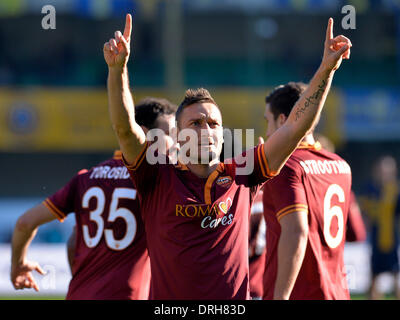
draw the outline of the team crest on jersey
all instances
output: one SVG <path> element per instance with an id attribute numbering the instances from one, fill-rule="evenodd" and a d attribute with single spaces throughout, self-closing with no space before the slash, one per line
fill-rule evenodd
<path id="1" fill-rule="evenodd" d="M 224 176 L 217 179 L 216 183 L 219 185 L 227 188 L 231 186 L 232 182 L 233 182 L 232 177 L 228 176 Z"/>

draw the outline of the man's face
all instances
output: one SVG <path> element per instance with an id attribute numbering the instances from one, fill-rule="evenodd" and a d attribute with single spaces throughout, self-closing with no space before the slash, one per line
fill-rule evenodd
<path id="1" fill-rule="evenodd" d="M 175 115 L 173 114 L 168 115 L 164 114 L 158 116 L 155 123 L 155 128 L 160 129 L 165 133 L 164 140 L 166 147 L 167 150 L 169 150 L 173 144 L 173 140 L 170 136 L 171 132 L 171 129 L 175 127 Z"/>
<path id="2" fill-rule="evenodd" d="M 174 114 L 167 115 L 163 114 L 164 115 L 159 115 L 156 120 L 156 127 L 164 131 L 167 135 L 169 134 L 171 129 L 175 126 L 175 118 Z"/>
<path id="3" fill-rule="evenodd" d="M 267 102 L 264 114 L 264 119 L 265 119 L 267 123 L 266 138 L 269 138 L 279 127 L 278 120 L 274 118 L 274 114 L 272 113 L 270 109 L 270 106 Z"/>
<path id="4" fill-rule="evenodd" d="M 383 184 L 397 181 L 397 166 L 396 161 L 393 157 L 389 156 L 386 156 L 380 159 L 375 167 L 375 179 L 378 181 Z"/>
<path id="5" fill-rule="evenodd" d="M 179 130 L 178 134 L 189 131 L 190 137 L 187 137 L 185 141 L 181 143 L 181 150 L 185 145 L 185 151 L 187 147 L 191 151 L 186 153 L 186 155 L 193 154 L 193 152 L 197 152 L 197 159 L 191 159 L 191 161 L 199 161 L 199 163 L 208 163 L 212 160 L 219 158 L 221 152 L 223 140 L 223 135 L 222 118 L 219 108 L 212 103 L 205 102 L 203 103 L 196 103 L 185 107 L 181 114 L 178 126 Z M 194 134 L 198 139 L 192 139 Z"/>

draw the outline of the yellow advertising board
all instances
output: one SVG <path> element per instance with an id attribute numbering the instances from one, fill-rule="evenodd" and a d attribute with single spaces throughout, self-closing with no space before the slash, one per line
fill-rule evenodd
<path id="1" fill-rule="evenodd" d="M 7 90 L 3 89 L 0 93 L 0 148 L 4 150 L 25 151 L 59 151 L 80 150 L 84 151 L 99 150 L 107 150 L 117 147 L 108 116 L 107 105 L 107 96 L 105 90 L 80 89 L 76 90 L 56 89 Z"/>
<path id="2" fill-rule="evenodd" d="M 0 151 L 22 151 L 26 152 L 37 151 L 80 151 L 84 152 L 113 150 L 119 146 L 112 130 L 107 107 L 107 94 L 105 89 L 81 88 L 66 89 L 42 88 L 21 89 L 4 88 L 0 90 Z M 255 138 L 260 135 L 264 135 L 266 127 L 263 117 L 265 104 L 264 100 L 268 89 L 226 88 L 219 88 L 209 90 L 222 110 L 224 122 L 224 127 L 246 129 L 255 129 Z M 328 128 L 328 132 L 322 132 L 329 136 L 333 135 L 336 143 L 340 140 L 337 131 L 338 117 L 336 101 L 341 100 L 332 92 L 327 103 L 326 116 L 330 119 L 324 122 L 324 128 Z M 147 96 L 165 97 L 178 104 L 183 99 L 183 91 L 175 95 L 168 94 L 162 90 L 152 89 L 136 89 L 135 94 L 135 102 Z"/>

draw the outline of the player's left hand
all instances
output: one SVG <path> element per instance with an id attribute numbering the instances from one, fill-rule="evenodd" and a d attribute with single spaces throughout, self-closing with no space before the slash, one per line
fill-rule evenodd
<path id="1" fill-rule="evenodd" d="M 34 290 L 39 291 L 39 288 L 34 278 L 33 279 L 32 271 L 36 271 L 43 275 L 46 273 L 40 266 L 37 262 L 30 261 L 26 261 L 18 265 L 11 265 L 11 281 L 15 289 L 33 288 Z"/>
<path id="2" fill-rule="evenodd" d="M 120 31 L 115 31 L 115 38 L 111 38 L 108 42 L 105 43 L 103 48 L 104 58 L 109 68 L 123 68 L 127 63 L 129 58 L 130 52 L 130 47 L 132 28 L 132 16 L 127 13 L 124 31 L 122 35 Z"/>
<path id="3" fill-rule="evenodd" d="M 326 37 L 324 47 L 324 53 L 322 63 L 323 67 L 330 71 L 334 71 L 338 69 L 343 59 L 350 59 L 350 49 L 352 45 L 351 41 L 347 37 L 340 35 L 333 37 L 333 20 L 331 17 L 328 22 L 326 33 Z"/>

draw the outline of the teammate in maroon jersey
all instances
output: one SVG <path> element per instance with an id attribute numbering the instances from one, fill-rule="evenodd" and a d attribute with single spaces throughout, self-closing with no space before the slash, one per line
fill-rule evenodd
<path id="1" fill-rule="evenodd" d="M 264 186 L 264 215 L 267 225 L 267 253 L 264 277 L 264 299 L 349 299 L 343 259 L 346 227 L 351 191 L 351 171 L 349 165 L 337 155 L 322 149 L 320 144 L 315 141 L 311 129 L 282 169 L 279 175 Z M 265 117 L 268 123 L 267 137 L 273 137 L 274 132 L 284 125 L 296 102 L 306 89 L 306 85 L 299 83 L 291 83 L 277 87 L 266 99 Z"/>
<path id="2" fill-rule="evenodd" d="M 275 176 L 297 145 L 319 116 L 330 87 L 334 72 L 339 66 L 343 58 L 349 58 L 351 42 L 343 36 L 333 37 L 332 27 L 333 19 L 329 20 L 322 63 L 312 80 L 308 89 L 298 102 L 285 125 L 265 142 L 246 152 L 243 156 L 254 160 L 241 163 L 239 158 L 223 163 L 219 162 L 223 132 L 221 111 L 206 89 L 188 90 L 176 113 L 178 134 L 193 132 L 197 139 L 180 141 L 179 163 L 168 163 L 162 159 L 156 163 L 150 164 L 151 153 L 144 133 L 134 121 L 134 103 L 129 87 L 127 64 L 130 52 L 130 41 L 133 18 L 127 14 L 124 35 L 117 31 L 114 38 L 104 44 L 104 56 L 109 68 L 108 83 L 109 107 L 112 124 L 118 138 L 125 162 L 137 188 L 143 212 L 146 232 L 150 235 L 148 243 L 152 271 L 152 299 L 249 299 L 248 258 L 248 236 L 250 207 L 257 191 L 268 178 Z M 246 165 L 254 166 L 252 171 L 244 174 Z M 141 145 L 142 152 L 136 152 Z"/>
<path id="3" fill-rule="evenodd" d="M 121 152 L 117 151 L 113 158 L 97 165 L 88 171 L 83 169 L 75 176 L 64 187 L 37 206 L 29 210 L 18 219 L 13 236 L 12 249 L 11 281 L 16 289 L 30 288 L 39 289 L 32 275 L 33 270 L 43 273 L 38 263 L 26 260 L 27 248 L 34 237 L 39 226 L 56 218 L 62 221 L 70 212 L 75 212 L 76 229 L 74 254 L 70 254 L 72 277 L 66 299 L 147 299 L 149 294 L 150 280 L 150 263 L 147 249 L 146 240 L 137 193 L 122 160 Z M 174 123 L 175 106 L 163 99 L 148 98 L 136 107 L 137 122 L 143 125 L 143 131 L 156 127 L 166 132 Z"/>

